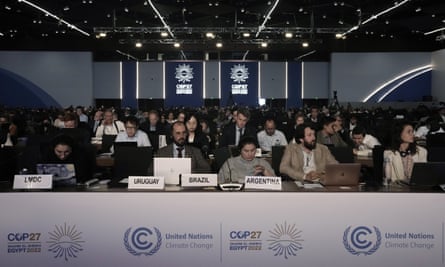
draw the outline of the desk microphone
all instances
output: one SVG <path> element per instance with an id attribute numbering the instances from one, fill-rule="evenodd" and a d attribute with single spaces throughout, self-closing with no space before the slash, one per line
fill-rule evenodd
<path id="1" fill-rule="evenodd" d="M 229 170 L 229 183 L 218 184 L 222 191 L 239 191 L 242 189 L 243 185 L 243 184 L 237 182 L 233 182 L 232 179 L 232 174 L 230 165 L 229 160 L 230 162 L 230 158 L 226 160 Z"/>

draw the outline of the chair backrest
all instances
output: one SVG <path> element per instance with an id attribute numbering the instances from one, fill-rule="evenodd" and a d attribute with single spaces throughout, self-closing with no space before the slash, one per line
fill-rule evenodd
<path id="1" fill-rule="evenodd" d="M 373 149 L 372 158 L 373 156 L 373 164 L 374 178 L 374 182 L 380 185 L 383 181 L 383 172 L 384 154 L 384 150 L 385 150 L 384 146 L 375 146 Z"/>
<path id="2" fill-rule="evenodd" d="M 280 171 L 279 171 L 281 160 L 285 150 L 286 146 L 272 146 L 272 168 L 273 168 L 276 175 L 280 176 Z"/>
<path id="3" fill-rule="evenodd" d="M 353 149 L 350 147 L 338 147 L 328 146 L 329 149 L 331 153 L 339 163 L 354 163 L 354 158 Z"/>
<path id="4" fill-rule="evenodd" d="M 219 147 L 221 148 L 216 148 L 214 151 L 214 164 L 213 164 L 215 172 L 218 172 L 221 167 L 226 160 L 231 157 L 231 153 L 229 148 L 227 147 Z"/>
<path id="5" fill-rule="evenodd" d="M 445 147 L 445 133 L 437 133 L 435 134 L 428 134 L 426 137 L 426 141 L 427 147 Z"/>
<path id="6" fill-rule="evenodd" d="M 430 162 L 445 162 L 445 147 L 440 147 L 435 146 L 431 147 L 427 147 L 427 153 L 428 151 L 427 157 L 427 161 Z"/>
<path id="7" fill-rule="evenodd" d="M 113 179 L 116 183 L 120 180 L 129 176 L 138 176 L 136 175 L 147 176 L 148 174 L 148 170 L 152 163 L 153 155 L 153 149 L 150 147 L 136 147 L 116 146 L 114 153 L 114 166 Z"/>

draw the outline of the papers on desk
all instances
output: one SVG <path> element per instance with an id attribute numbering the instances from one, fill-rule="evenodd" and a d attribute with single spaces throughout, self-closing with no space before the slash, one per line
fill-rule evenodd
<path id="1" fill-rule="evenodd" d="M 316 189 L 325 188 L 319 183 L 304 183 L 304 184 L 300 181 L 295 181 L 295 183 L 299 188 L 310 189 Z"/>

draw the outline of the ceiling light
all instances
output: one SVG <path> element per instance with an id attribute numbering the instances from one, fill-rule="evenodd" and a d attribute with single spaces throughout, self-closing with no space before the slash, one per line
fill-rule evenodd
<path id="1" fill-rule="evenodd" d="M 5 8 L 7 10 L 11 10 L 11 7 L 10 7 L 6 5 Z"/>
<path id="2" fill-rule="evenodd" d="M 211 39 L 215 38 L 215 37 L 214 33 L 208 32 L 207 31 L 206 36 L 207 38 L 211 38 Z"/>
<path id="3" fill-rule="evenodd" d="M 336 32 L 335 37 L 338 39 L 342 38 L 343 35 L 341 33 L 337 33 Z"/>
<path id="4" fill-rule="evenodd" d="M 224 45 L 220 42 L 217 42 L 216 45 L 217 48 L 220 48 Z"/>
<path id="5" fill-rule="evenodd" d="M 174 47 L 179 48 L 181 46 L 180 43 L 176 43 L 178 42 L 174 43 Z"/>
<path id="6" fill-rule="evenodd" d="M 168 33 L 166 32 L 162 32 L 160 33 L 161 37 L 168 37 Z"/>
<path id="7" fill-rule="evenodd" d="M 419 12 L 423 10 L 421 9 L 423 8 L 419 7 L 415 9 L 415 12 Z"/>
<path id="8" fill-rule="evenodd" d="M 70 7 L 68 6 L 66 6 L 62 9 L 65 11 L 71 10 L 70 9 Z"/>
<path id="9" fill-rule="evenodd" d="M 307 42 L 303 42 L 302 45 L 302 47 L 306 48 L 309 47 L 309 43 Z"/>
<path id="10" fill-rule="evenodd" d="M 293 34 L 289 32 L 286 32 L 285 34 L 285 38 L 292 38 L 293 36 Z"/>
<path id="11" fill-rule="evenodd" d="M 260 46 L 264 48 L 268 47 L 268 43 L 267 42 L 263 42 L 259 45 L 262 45 Z"/>
<path id="12" fill-rule="evenodd" d="M 249 32 L 245 32 L 241 35 L 243 35 L 243 37 L 248 38 L 246 37 L 250 37 L 250 33 Z"/>
<path id="13" fill-rule="evenodd" d="M 139 48 L 142 47 L 142 43 L 140 42 L 136 42 L 135 45 L 135 47 Z"/>
<path id="14" fill-rule="evenodd" d="M 100 34 L 99 32 L 99 37 L 103 38 L 107 36 L 107 33 L 105 32 L 101 32 Z"/>

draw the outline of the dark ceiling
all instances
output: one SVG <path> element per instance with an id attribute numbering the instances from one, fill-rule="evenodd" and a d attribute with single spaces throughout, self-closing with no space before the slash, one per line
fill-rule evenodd
<path id="1" fill-rule="evenodd" d="M 433 51 L 445 48 L 445 30 L 428 33 L 445 27 L 445 0 L 401 0 L 393 1 L 371 0 L 360 1 L 356 0 L 337 1 L 331 0 L 235 0 L 231 1 L 211 0 L 204 1 L 198 0 L 72 0 L 0 0 L 0 50 L 45 50 L 68 51 L 92 51 L 95 61 L 180 59 L 195 60 L 212 59 L 297 60 L 328 60 L 331 52 Z M 213 38 L 206 37 L 206 32 L 213 32 Z M 221 42 L 222 47 L 216 48 L 216 42 Z M 162 37 L 160 32 L 167 32 L 168 36 Z M 286 38 L 284 33 L 290 33 L 292 38 Z M 99 33 L 106 33 L 106 37 L 99 37 Z M 343 34 L 341 38 L 336 38 L 336 33 Z M 179 43 L 181 47 L 174 47 L 173 43 Z M 140 42 L 142 46 L 136 47 L 135 42 Z M 267 47 L 262 47 L 260 43 L 267 43 Z M 306 41 L 309 47 L 301 46 Z M 249 32 L 249 38 L 242 35 Z"/>

